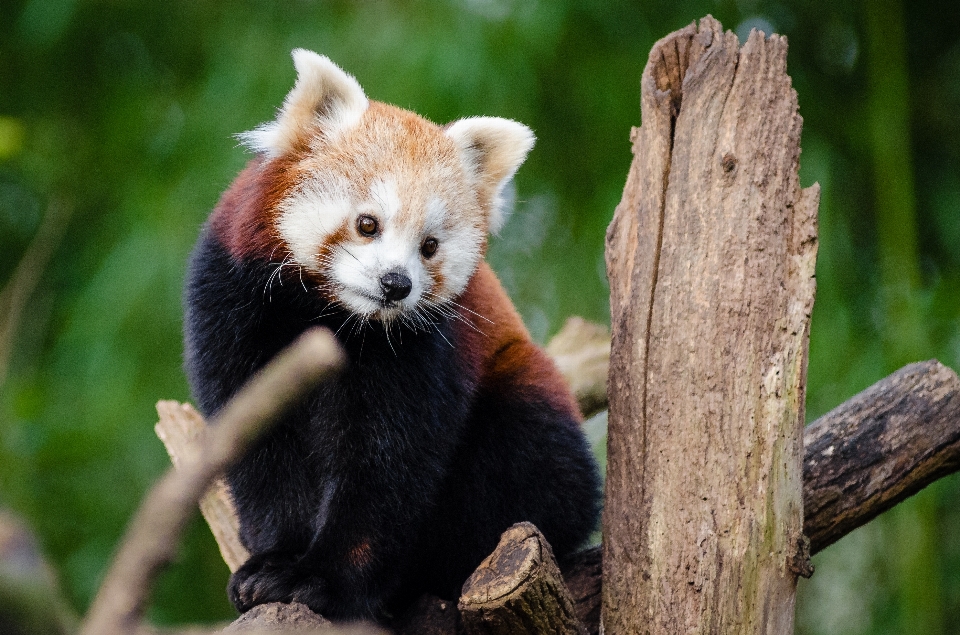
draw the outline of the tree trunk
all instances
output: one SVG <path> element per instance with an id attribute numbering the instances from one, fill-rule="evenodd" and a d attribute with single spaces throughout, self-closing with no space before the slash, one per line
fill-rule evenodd
<path id="1" fill-rule="evenodd" d="M 641 83 L 642 128 L 634 132 L 634 160 L 623 197 L 608 231 L 607 262 L 611 288 L 612 338 L 607 488 L 604 516 L 602 621 L 606 633 L 696 633 L 780 634 L 792 633 L 797 563 L 803 562 L 801 442 L 809 318 L 813 302 L 818 188 L 801 191 L 798 180 L 800 124 L 796 97 L 785 71 L 786 40 L 754 33 L 743 47 L 710 16 L 660 41 L 652 51 Z"/>

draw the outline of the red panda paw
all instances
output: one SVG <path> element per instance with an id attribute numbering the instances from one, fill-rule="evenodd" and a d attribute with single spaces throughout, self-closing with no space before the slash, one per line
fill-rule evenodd
<path id="1" fill-rule="evenodd" d="M 240 613 L 244 613 L 257 605 L 274 602 L 286 603 L 299 602 L 307 605 L 313 612 L 323 615 L 327 608 L 326 585 L 323 580 L 305 571 L 291 559 L 277 554 L 259 554 L 252 557 L 231 576 L 228 587 L 228 594 L 231 601 Z"/>

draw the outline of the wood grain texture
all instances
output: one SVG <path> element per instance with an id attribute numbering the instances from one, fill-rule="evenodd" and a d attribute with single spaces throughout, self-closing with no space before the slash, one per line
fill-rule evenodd
<path id="1" fill-rule="evenodd" d="M 810 538 L 810 552 L 814 554 L 936 480 L 960 470 L 960 380 L 955 372 L 934 360 L 909 365 L 873 385 L 805 427 L 803 472 L 804 532 Z M 598 632 L 601 579 L 600 548 L 583 551 L 561 568 L 574 601 L 577 613 L 591 634 Z"/>
<path id="2" fill-rule="evenodd" d="M 812 554 L 820 550 L 937 479 L 960 470 L 960 380 L 953 371 L 933 360 L 907 366 L 827 413 L 804 430 L 804 532 L 810 536 Z M 576 614 L 591 635 L 598 633 L 601 607 L 601 549 L 596 548 L 585 550 L 560 565 Z M 456 635 L 460 616 L 455 603 L 426 595 L 392 626 L 399 635 Z M 161 421 L 173 418 L 163 426 L 169 431 L 161 436 L 172 455 L 188 453 L 194 432 L 177 431 L 181 427 L 193 428 L 200 417 L 188 404 L 160 402 Z M 217 539 L 239 542 L 231 520 L 207 517 Z"/>
<path id="3" fill-rule="evenodd" d="M 610 279 L 613 341 L 609 382 L 610 413 L 603 564 L 603 623 L 606 633 L 792 633 L 796 576 L 791 567 L 802 539 L 801 440 L 809 316 L 813 305 L 818 189 L 801 190 L 798 182 L 800 122 L 795 95 L 786 72 L 786 40 L 753 33 L 741 50 L 736 36 L 709 17 L 660 41 L 652 51 L 641 82 L 642 127 L 634 136 L 634 160 L 623 197 L 608 233 L 608 275 Z"/>
<path id="4" fill-rule="evenodd" d="M 810 539 L 812 551 L 817 552 L 938 479 L 960 470 L 960 381 L 956 373 L 935 360 L 907 365 L 812 423 L 805 431 L 804 484 L 805 532 Z"/>
<path id="5" fill-rule="evenodd" d="M 585 629 L 577 616 L 549 544 L 533 524 L 525 522 L 514 525 L 505 532 L 493 553 L 485 559 L 464 585 L 459 604 L 463 630 L 468 635 L 536 635 L 553 632 L 558 635 L 585 635 Z"/>
<path id="6" fill-rule="evenodd" d="M 574 391 L 582 413 L 587 416 L 607 407 L 606 381 L 610 350 L 609 331 L 604 327 L 577 317 L 571 317 L 545 347 Z M 174 467 L 178 468 L 187 461 L 195 459 L 199 439 L 206 425 L 204 419 L 191 404 L 164 400 L 156 403 L 159 420 L 155 427 L 155 432 L 164 445 Z M 200 501 L 200 509 L 212 532 L 227 566 L 232 573 L 249 558 L 249 553 L 239 540 L 239 522 L 228 486 L 222 478 L 218 478 Z"/>

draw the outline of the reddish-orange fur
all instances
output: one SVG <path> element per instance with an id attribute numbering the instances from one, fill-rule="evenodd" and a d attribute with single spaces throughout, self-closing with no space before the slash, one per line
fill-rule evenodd
<path id="1" fill-rule="evenodd" d="M 570 413 L 578 422 L 582 419 L 577 405 L 564 379 L 551 359 L 533 343 L 520 317 L 492 269 L 486 262 L 482 262 L 463 294 L 457 302 L 468 310 L 487 318 L 490 322 L 465 312 L 461 313 L 476 326 L 476 330 L 465 324 L 457 322 L 457 345 L 468 368 L 472 369 L 481 386 L 495 391 L 501 382 L 523 391 L 529 389 L 547 399 L 551 407 Z"/>
<path id="2" fill-rule="evenodd" d="M 211 217 L 211 228 L 235 258 L 257 257 L 269 260 L 284 246 L 275 226 L 279 203 L 291 190 L 296 183 L 295 161 L 280 159 L 269 161 L 254 158 L 237 177 L 226 192 L 222 196 Z"/>

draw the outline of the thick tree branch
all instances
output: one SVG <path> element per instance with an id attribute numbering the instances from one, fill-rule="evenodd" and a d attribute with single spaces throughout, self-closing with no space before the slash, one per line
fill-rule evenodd
<path id="1" fill-rule="evenodd" d="M 463 627 L 467 635 L 537 635 L 541 633 L 555 633 L 559 635 L 583 635 L 586 631 L 578 617 L 555 560 L 550 546 L 536 527 L 529 522 L 515 524 L 505 532 L 493 553 L 485 559 L 464 585 L 459 605 Z"/>
<path id="2" fill-rule="evenodd" d="M 230 401 L 200 437 L 198 452 L 182 461 L 179 469 L 171 469 L 150 491 L 134 518 L 90 610 L 80 635 L 126 635 L 134 633 L 142 617 L 150 587 L 158 572 L 174 556 L 179 535 L 201 497 L 216 476 L 241 454 L 249 444 L 285 411 L 321 381 L 337 372 L 343 363 L 343 356 L 333 336 L 328 331 L 310 330 L 274 359 Z"/>
<path id="3" fill-rule="evenodd" d="M 804 532 L 810 539 L 811 553 L 816 553 L 936 480 L 960 470 L 960 381 L 955 372 L 934 360 L 909 365 L 873 385 L 812 423 L 804 432 Z M 577 612 L 591 633 L 596 633 L 599 623 L 601 572 L 599 547 L 581 553 L 563 567 L 566 582 L 575 600 Z"/>
<path id="4" fill-rule="evenodd" d="M 960 380 L 955 372 L 934 360 L 908 365 L 872 386 L 825 415 L 805 429 L 804 486 L 805 532 L 815 553 L 942 477 L 960 470 Z"/>

